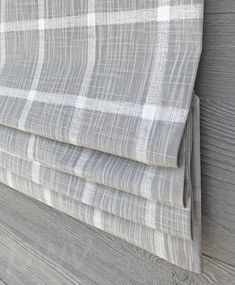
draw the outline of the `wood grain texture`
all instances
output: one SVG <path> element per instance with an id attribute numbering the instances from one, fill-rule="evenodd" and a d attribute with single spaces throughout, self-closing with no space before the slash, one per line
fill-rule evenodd
<path id="1" fill-rule="evenodd" d="M 213 13 L 223 14 L 230 13 L 235 13 L 235 9 L 234 0 L 205 0 L 205 10 L 206 14 Z"/>
<path id="2" fill-rule="evenodd" d="M 234 89 L 235 91 L 235 56 L 234 58 L 235 50 L 235 14 L 231 13 L 232 14 L 213 14 L 205 15 L 204 27 L 203 48 L 196 84 L 196 93 L 201 98 L 208 99 L 227 100 L 227 103 L 231 101 L 235 102 Z M 235 8 L 235 0 L 234 3 L 234 10 Z"/>
<path id="3" fill-rule="evenodd" d="M 202 184 L 203 236 L 203 252 L 207 255 L 235 266 L 235 55 L 235 0 L 205 0 L 205 12 L 204 31 L 203 50 L 196 83 L 196 92 L 201 100 L 201 142 L 202 164 Z"/>
<path id="4" fill-rule="evenodd" d="M 88 285 L 129 284 L 138 285 L 142 284 L 151 285 L 157 284 L 164 285 L 172 284 L 185 285 L 196 284 L 200 285 L 209 284 L 231 284 L 235 278 L 234 268 L 210 258 L 204 256 L 205 273 L 201 275 L 190 273 L 168 263 L 145 251 L 101 231 L 88 226 L 74 219 L 8 188 L 1 188 L 0 195 L 0 255 L 2 260 L 0 268 L 0 276 L 7 285 L 23 284 L 49 284 L 77 284 Z"/>
<path id="5" fill-rule="evenodd" d="M 219 260 L 223 261 L 235 266 L 235 177 L 235 103 L 226 103 L 219 101 L 201 100 L 201 142 L 202 164 L 202 193 L 203 225 L 203 249 L 204 253 Z"/>

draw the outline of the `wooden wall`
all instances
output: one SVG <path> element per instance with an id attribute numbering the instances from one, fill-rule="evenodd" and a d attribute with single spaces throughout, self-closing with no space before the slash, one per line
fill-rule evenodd
<path id="1" fill-rule="evenodd" d="M 205 15 L 204 32 L 203 51 L 196 84 L 196 92 L 201 100 L 201 140 L 202 162 L 202 190 L 203 212 L 203 252 L 207 255 L 235 266 L 235 0 L 205 0 Z"/>

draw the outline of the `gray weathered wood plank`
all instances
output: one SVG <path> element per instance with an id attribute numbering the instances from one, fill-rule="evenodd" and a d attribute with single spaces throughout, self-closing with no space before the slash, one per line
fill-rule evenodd
<path id="1" fill-rule="evenodd" d="M 222 14 L 229 13 L 235 13 L 235 5 L 234 0 L 205 0 L 205 9 L 206 13 L 224 13 Z"/>
<path id="2" fill-rule="evenodd" d="M 215 15 L 206 15 L 204 25 L 203 50 L 196 83 L 196 91 L 200 98 L 209 99 L 215 98 L 219 100 L 223 99 L 224 100 L 235 102 L 234 89 L 235 91 L 235 56 L 234 58 L 235 50 L 235 14 L 217 14 Z M 235 0 L 234 5 L 235 7 Z"/>
<path id="3" fill-rule="evenodd" d="M 201 100 L 201 142 L 202 164 L 202 183 L 203 237 L 203 250 L 206 254 L 219 260 L 235 266 L 235 176 L 235 103 L 231 102 L 229 103 L 216 100 Z"/>

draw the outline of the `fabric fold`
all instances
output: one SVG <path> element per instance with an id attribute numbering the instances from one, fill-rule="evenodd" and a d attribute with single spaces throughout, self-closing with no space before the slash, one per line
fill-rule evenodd
<path id="1" fill-rule="evenodd" d="M 104 185 L 151 200 L 161 202 L 178 207 L 184 207 L 187 201 L 184 201 L 185 165 L 186 153 L 187 155 L 186 142 L 182 143 L 181 153 L 179 154 L 181 167 L 177 168 L 166 168 L 150 166 L 134 161 L 108 154 L 67 144 L 33 135 L 14 129 L 6 127 L 0 125 L 0 135 L 2 138 L 0 141 L 0 149 L 5 152 L 23 159 L 36 162 L 50 168 L 83 178 L 90 181 Z"/>
<path id="2" fill-rule="evenodd" d="M 11 5 L 5 0 L 1 0 L 0 24 L 0 183 L 38 200 L 60 211 L 142 248 L 186 269 L 201 273 L 201 211 L 199 101 L 193 91 L 202 46 L 203 0 L 152 0 L 134 1 L 111 0 L 107 1 L 95 0 L 78 0 L 49 2 L 42 0 L 24 0 Z"/>
<path id="3" fill-rule="evenodd" d="M 134 211 L 144 206 L 140 201 L 137 196 L 135 201 L 127 198 L 126 203 L 123 208 L 122 214 L 117 211 L 121 208 L 115 210 L 115 202 L 109 209 L 109 202 L 118 198 L 114 189 L 107 192 L 104 186 L 101 185 L 99 194 L 96 192 L 97 197 L 89 202 L 82 193 L 80 201 L 79 195 L 71 195 L 67 192 L 68 188 L 72 186 L 72 181 L 69 182 L 63 179 L 59 182 L 54 170 L 45 167 L 36 169 L 32 162 L 21 159 L 2 151 L 0 153 L 0 162 L 1 166 L 6 168 L 0 168 L 0 181 L 5 184 L 27 195 L 37 199 L 51 206 L 83 221 L 126 240 L 176 264 L 190 270 L 199 272 L 201 267 L 200 260 L 200 234 L 200 219 L 196 218 L 200 213 L 200 185 L 197 184 L 200 179 L 200 174 L 198 168 L 200 165 L 198 153 L 199 149 L 198 130 L 196 134 L 196 139 L 192 138 L 193 155 L 192 160 L 193 172 L 185 171 L 189 174 L 196 175 L 196 178 L 192 177 L 192 191 L 189 196 L 193 206 L 191 211 L 191 202 L 189 203 L 188 216 L 186 220 L 186 224 L 190 229 L 190 237 L 175 232 L 166 231 L 167 217 L 169 214 L 169 209 L 162 212 L 162 224 L 153 227 L 153 222 L 157 220 L 156 212 L 147 211 L 148 216 L 141 216 L 141 210 L 134 218 Z M 199 107 L 197 98 L 195 101 L 193 123 L 188 125 L 193 128 L 192 135 L 196 132 L 194 130 L 198 125 L 199 117 L 198 110 Z M 186 213 L 185 209 L 176 208 L 171 212 L 176 219 L 173 223 L 176 228 L 175 221 L 177 224 L 177 210 L 182 210 Z M 82 191 L 81 185 L 78 185 L 77 192 Z M 164 204 L 159 204 L 159 209 L 164 209 Z M 136 234 L 140 239 L 133 238 Z M 191 177 L 186 177 L 191 183 Z M 161 241 L 165 244 L 155 244 Z M 131 209 L 133 204 L 133 212 L 130 214 Z M 182 213 L 178 218 L 182 219 Z M 190 170 L 189 165 L 186 169 Z M 101 199 L 96 198 L 100 195 Z M 126 232 L 129 227 L 128 233 Z"/>
<path id="4" fill-rule="evenodd" d="M 155 202 L 108 187 L 67 175 L 63 173 L 54 171 L 42 166 L 17 159 L 4 155 L 0 154 L 0 163 L 3 168 L 0 168 L 3 183 L 11 185 L 4 180 L 4 176 L 10 181 L 12 180 L 11 176 L 14 175 L 18 181 L 18 185 L 25 184 L 24 180 L 29 181 L 29 185 L 26 190 L 30 193 L 30 189 L 33 189 L 36 184 L 62 194 L 75 200 L 124 218 L 129 220 L 172 235 L 187 239 L 192 239 L 191 228 L 191 204 L 186 208 L 176 208 L 163 203 Z"/>
<path id="5" fill-rule="evenodd" d="M 126 18 L 122 13 L 113 14 L 111 5 L 105 4 L 103 13 L 96 12 L 97 4 L 89 12 L 89 6 L 83 22 L 79 14 L 73 25 L 67 24 L 63 17 L 56 19 L 60 26 L 46 24 L 51 19 L 45 18 L 45 9 L 40 4 L 38 25 L 33 25 L 34 21 L 24 20 L 16 24 L 7 21 L 1 25 L 1 34 L 5 35 L 1 48 L 5 53 L 5 61 L 0 77 L 0 99 L 1 105 L 0 124 L 26 131 L 30 133 L 120 156 L 152 165 L 167 167 L 177 167 L 179 149 L 190 107 L 199 58 L 201 53 L 203 6 L 203 0 L 170 2 L 165 0 L 157 1 L 144 1 L 144 9 L 139 9 L 136 3 L 136 9 L 128 11 Z M 102 13 L 103 25 L 97 21 Z M 120 2 L 120 11 L 124 4 Z M 96 58 L 90 62 L 92 56 Z M 64 58 L 65 53 L 69 59 Z M 89 70 L 91 64 L 93 68 Z"/>

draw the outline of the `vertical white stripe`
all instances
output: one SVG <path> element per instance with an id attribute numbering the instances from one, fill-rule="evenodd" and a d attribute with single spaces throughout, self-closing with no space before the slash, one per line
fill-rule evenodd
<path id="1" fill-rule="evenodd" d="M 166 239 L 168 246 L 168 252 L 165 252 L 166 256 L 165 259 L 170 262 L 175 264 L 179 264 L 179 261 L 181 257 L 177 254 L 177 249 L 178 245 L 171 240 L 175 238 L 169 235 L 166 235 Z M 185 252 L 189 253 L 189 251 L 185 251 L 185 247 L 183 248 L 182 249 L 183 254 Z M 185 242 L 184 245 L 186 246 L 188 243 Z"/>
<path id="2" fill-rule="evenodd" d="M 91 155 L 91 151 L 87 149 L 84 148 L 84 149 L 79 158 L 74 169 L 74 173 L 76 176 L 83 177 L 83 170 L 85 165 L 89 159 Z"/>
<path id="3" fill-rule="evenodd" d="M 69 130 L 69 138 L 68 138 L 71 143 L 76 144 L 77 140 L 77 135 L 79 131 L 82 113 L 83 112 L 82 107 L 86 105 L 86 100 L 80 101 L 81 96 L 82 97 L 86 98 L 89 88 L 89 86 L 91 79 L 95 63 L 96 49 L 96 29 L 95 24 L 96 26 L 95 4 L 95 0 L 89 0 L 88 3 L 88 13 L 87 18 L 88 34 L 88 38 L 87 63 L 86 68 L 83 79 L 81 88 L 80 89 L 79 94 L 76 101 L 75 108 Z"/>
<path id="4" fill-rule="evenodd" d="M 151 201 L 147 201 L 146 203 L 145 218 L 145 225 L 151 228 L 155 229 L 156 227 L 156 203 L 155 203 Z"/>
<path id="5" fill-rule="evenodd" d="M 6 56 L 6 49 L 5 32 L 5 12 L 6 0 L 2 0 L 0 1 L 1 17 L 1 26 L 0 33 L 0 57 L 1 55 L 0 62 L 0 75 L 2 71 L 5 64 Z"/>
<path id="6" fill-rule="evenodd" d="M 100 210 L 96 209 L 94 211 L 94 215 L 93 220 L 94 226 L 100 229 L 103 229 L 102 222 L 102 215 Z"/>
<path id="7" fill-rule="evenodd" d="M 175 189 L 173 175 L 171 175 L 170 181 L 169 192 L 170 190 L 169 194 L 169 198 L 170 202 L 174 202 L 173 195 L 173 191 L 177 190 Z"/>
<path id="8" fill-rule="evenodd" d="M 34 135 L 30 135 L 29 142 L 28 140 L 27 154 L 27 158 L 30 160 L 34 160 L 34 151 L 35 137 Z"/>
<path id="9" fill-rule="evenodd" d="M 148 169 L 147 171 L 147 169 L 145 170 L 143 176 L 140 187 L 140 191 L 142 196 L 148 199 L 151 199 L 152 197 L 152 184 L 154 177 L 156 174 L 156 170 L 152 168 Z"/>
<path id="10" fill-rule="evenodd" d="M 40 165 L 41 167 L 40 163 L 36 162 L 32 162 L 32 171 L 31 175 L 32 177 L 32 181 L 37 184 L 41 184 L 39 183 L 39 179 Z"/>
<path id="11" fill-rule="evenodd" d="M 164 206 L 162 205 L 160 208 L 160 224 L 159 228 L 161 232 L 163 232 L 163 228 L 162 227 L 164 219 L 165 218 L 163 214 L 164 214 L 163 209 Z"/>
<path id="12" fill-rule="evenodd" d="M 162 85 L 166 64 L 168 45 L 169 37 L 168 39 L 169 31 L 169 22 L 164 22 L 164 25 L 161 26 L 159 36 L 159 42 L 156 48 L 154 61 L 152 66 L 149 91 L 147 95 L 145 105 L 142 111 L 142 121 L 138 133 L 136 145 L 136 159 L 143 162 L 148 161 L 147 156 L 147 150 L 148 146 L 149 138 L 154 120 L 155 116 L 158 115 L 155 107 L 150 105 L 154 102 L 153 98 L 161 98 Z M 171 15 L 165 15 L 171 11 L 167 9 L 168 10 L 164 10 L 164 19 Z"/>
<path id="13" fill-rule="evenodd" d="M 18 125 L 19 129 L 20 129 L 24 130 L 25 122 L 30 109 L 36 95 L 36 91 L 38 86 L 42 70 L 45 53 L 45 30 L 44 9 L 44 0 L 40 0 L 38 1 L 39 9 L 39 18 L 38 22 L 39 36 L 39 47 L 37 63 L 35 73 L 32 84 L 31 89 L 28 95 L 26 104 L 25 105 L 19 120 Z"/>
<path id="14" fill-rule="evenodd" d="M 170 21 L 171 19 L 171 10 L 175 9 L 175 6 L 173 9 L 168 6 L 162 6 L 164 7 L 159 7 L 157 11 L 157 20 L 158 22 L 165 21 Z M 175 12 L 176 15 L 178 15 L 179 11 L 178 12 L 178 13 Z M 182 6 L 181 9 L 183 9 Z"/>
<path id="15" fill-rule="evenodd" d="M 154 231 L 154 239 L 156 254 L 161 258 L 166 259 L 167 257 L 166 253 L 165 246 L 164 234 L 158 231 Z"/>
<path id="16" fill-rule="evenodd" d="M 7 170 L 7 178 L 6 176 L 8 185 L 9 186 L 12 188 L 14 188 L 12 176 L 12 174 L 10 170 Z"/>
<path id="17" fill-rule="evenodd" d="M 50 190 L 49 190 L 45 188 L 44 187 L 43 191 L 45 203 L 50 206 L 53 206 L 52 201 L 51 194 Z"/>
<path id="18" fill-rule="evenodd" d="M 92 201 L 94 198 L 95 188 L 95 184 L 94 184 L 87 182 L 84 188 L 84 189 L 81 201 L 82 202 L 89 205 L 92 205 Z"/>

